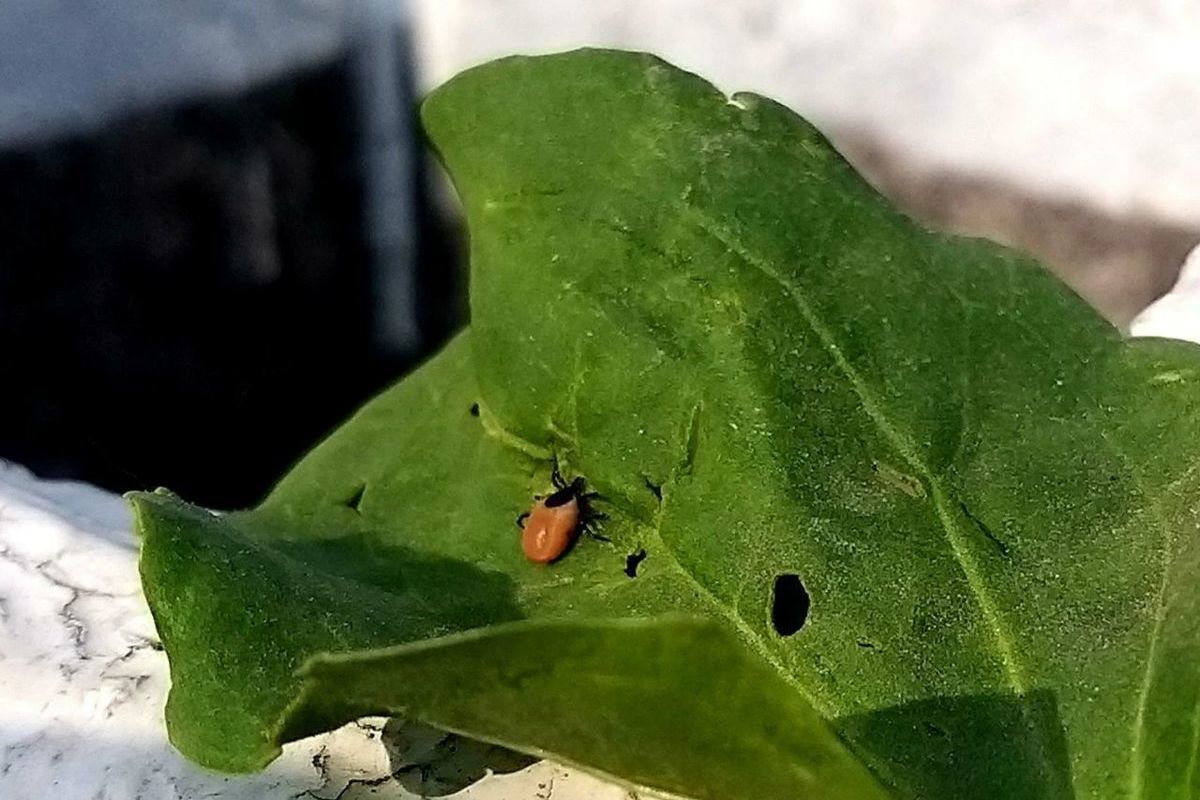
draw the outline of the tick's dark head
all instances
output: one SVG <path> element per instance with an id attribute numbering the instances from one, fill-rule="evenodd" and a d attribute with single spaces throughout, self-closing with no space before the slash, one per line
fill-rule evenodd
<path id="1" fill-rule="evenodd" d="M 578 500 L 582 494 L 585 486 L 585 480 L 582 476 L 574 478 L 570 483 L 560 488 L 544 500 L 544 505 L 549 508 L 561 506 L 573 500 Z"/>

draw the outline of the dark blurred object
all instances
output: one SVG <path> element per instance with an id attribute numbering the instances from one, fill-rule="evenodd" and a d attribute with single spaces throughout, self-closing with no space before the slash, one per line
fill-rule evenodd
<path id="1" fill-rule="evenodd" d="M 40 0 L 0 4 L 0 347 L 5 379 L 0 398 L 0 457 L 21 462 L 44 476 L 81 478 L 116 490 L 166 485 L 199 502 L 230 508 L 254 502 L 292 461 L 364 399 L 436 345 L 457 324 L 456 279 L 441 258 L 424 277 L 416 270 L 420 179 L 412 124 L 411 67 L 399 5 L 313 1 L 47 4 Z"/>

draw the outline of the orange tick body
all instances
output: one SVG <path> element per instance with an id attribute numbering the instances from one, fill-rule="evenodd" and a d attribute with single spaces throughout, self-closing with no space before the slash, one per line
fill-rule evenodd
<path id="1" fill-rule="evenodd" d="M 587 499 L 592 496 L 583 494 L 584 478 L 578 477 L 568 484 L 556 473 L 554 477 L 556 492 L 536 502 L 532 510 L 519 518 L 518 523 L 522 529 L 522 546 L 525 556 L 532 562 L 545 564 L 557 560 L 570 548 L 580 530 L 586 526 L 590 518 L 599 516 L 587 508 Z"/>

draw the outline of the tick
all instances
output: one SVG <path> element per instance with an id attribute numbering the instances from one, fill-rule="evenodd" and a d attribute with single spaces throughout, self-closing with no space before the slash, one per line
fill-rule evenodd
<path id="1" fill-rule="evenodd" d="M 596 492 L 584 493 L 585 479 L 578 476 L 568 483 L 563 478 L 555 465 L 552 477 L 553 493 L 537 500 L 532 510 L 518 517 L 517 524 L 522 530 L 522 548 L 527 559 L 533 562 L 545 564 L 557 560 L 570 548 L 580 531 L 586 531 L 599 538 L 590 528 L 602 515 L 592 509 L 589 500 L 598 496 Z"/>

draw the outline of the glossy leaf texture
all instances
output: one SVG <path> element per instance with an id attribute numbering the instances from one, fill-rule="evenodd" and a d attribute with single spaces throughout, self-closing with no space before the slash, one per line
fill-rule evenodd
<path id="1" fill-rule="evenodd" d="M 174 741 L 193 758 L 226 769 L 254 768 L 272 757 L 279 742 L 367 711 L 391 711 L 532 753 L 547 753 L 632 783 L 700 797 L 873 797 L 860 762 L 897 798 L 1200 798 L 1200 485 L 1200 348 L 1170 341 L 1128 341 L 1036 263 L 998 245 L 931 234 L 891 208 L 796 114 L 754 94 L 727 97 L 702 80 L 647 55 L 595 50 L 495 62 L 460 75 L 426 101 L 423 120 L 459 191 L 471 230 L 471 330 L 421 371 L 378 398 L 310 454 L 257 510 L 217 518 L 162 495 L 136 495 L 146 589 L 174 669 L 168 719 Z M 550 458 L 600 492 L 606 541 L 586 537 L 549 569 L 524 562 L 512 519 L 549 487 Z M 667 742 L 652 700 L 679 722 Z M 829 719 L 851 757 L 812 713 Z"/>

